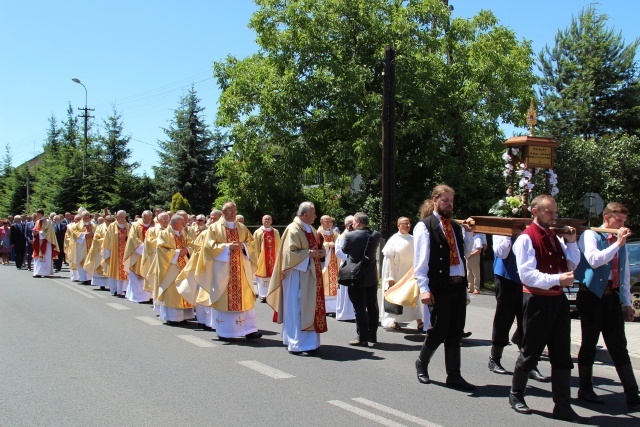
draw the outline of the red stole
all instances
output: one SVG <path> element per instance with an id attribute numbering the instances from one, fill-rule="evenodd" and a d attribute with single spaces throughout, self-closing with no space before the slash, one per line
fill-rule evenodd
<path id="1" fill-rule="evenodd" d="M 91 250 L 93 240 L 93 236 L 85 235 L 85 238 L 87 253 Z M 91 222 L 87 225 L 84 225 L 86 232 L 90 233 L 93 231 Z"/>
<path id="2" fill-rule="evenodd" d="M 126 227 L 120 228 L 117 224 L 116 226 L 118 233 L 118 252 L 117 256 L 118 268 L 118 280 L 128 280 L 128 274 L 124 268 L 124 256 L 128 235 Z"/>
<path id="3" fill-rule="evenodd" d="M 536 268 L 541 272 L 547 274 L 556 274 L 568 271 L 566 257 L 561 244 L 554 232 L 543 228 L 535 223 L 533 223 L 521 233 L 530 236 L 535 253 L 536 259 Z M 547 290 L 530 287 L 523 283 L 523 292 L 539 295 L 552 296 L 563 294 L 560 286 L 555 286 Z"/>
<path id="4" fill-rule="evenodd" d="M 339 267 L 337 258 L 335 254 L 335 247 L 331 247 L 329 250 L 331 256 L 330 261 L 327 267 L 328 273 L 329 283 L 327 284 L 328 288 L 328 296 L 337 296 L 338 286 L 337 280 Z M 334 242 L 333 233 L 326 235 L 322 229 L 318 232 L 319 238 L 327 242 Z"/>
<path id="5" fill-rule="evenodd" d="M 315 316 L 314 321 L 315 331 L 318 333 L 322 333 L 327 331 L 326 315 L 324 291 L 321 262 L 318 258 L 310 258 L 313 262 L 315 267 L 316 281 L 316 293 Z M 309 248 L 314 250 L 318 249 L 318 242 L 316 236 L 311 232 L 309 233 L 305 231 L 305 233 L 309 246 Z"/>
<path id="6" fill-rule="evenodd" d="M 242 269 L 241 265 L 242 261 L 242 251 L 238 250 L 230 250 L 229 271 L 229 278 L 227 288 L 228 300 L 227 311 L 243 311 L 242 302 Z M 239 240 L 239 234 L 237 228 L 230 229 L 230 228 L 224 226 L 225 230 L 227 243 L 238 242 Z"/>
<path id="7" fill-rule="evenodd" d="M 263 250 L 265 254 L 265 260 L 266 276 L 267 278 L 272 276 L 274 265 L 275 267 L 276 255 L 275 238 L 275 234 L 273 228 L 269 231 L 263 231 Z"/>

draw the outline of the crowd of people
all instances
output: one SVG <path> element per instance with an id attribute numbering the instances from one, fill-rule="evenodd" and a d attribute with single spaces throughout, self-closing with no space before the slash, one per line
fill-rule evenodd
<path id="1" fill-rule="evenodd" d="M 465 391 L 476 389 L 461 375 L 461 347 L 470 293 L 479 293 L 479 255 L 487 248 L 486 237 L 473 231 L 467 222 L 453 220 L 454 189 L 439 184 L 421 207 L 420 218 L 411 235 L 411 220 L 403 216 L 397 220 L 398 231 L 384 244 L 380 277 L 376 260 L 382 235 L 369 227 L 369 217 L 361 211 L 345 218 L 342 234 L 328 215 L 321 216 L 318 229 L 313 228 L 317 217 L 314 203 L 303 202 L 282 235 L 272 225 L 272 217 L 264 215 L 261 226 L 252 234 L 232 201 L 206 216 L 148 210 L 131 220 L 125 212 L 94 214 L 80 208 L 77 214 L 49 215 L 40 210 L 27 219 L 19 215 L 0 221 L 0 240 L 3 265 L 14 259 L 16 268 L 32 270 L 34 277 L 48 277 L 61 270 L 63 263 L 69 265 L 70 281 L 108 289 L 112 295 L 143 304 L 151 304 L 161 319 L 171 325 L 194 320 L 215 332 L 221 341 L 261 339 L 254 308 L 257 301 L 268 304 L 274 311 L 273 320 L 282 325 L 282 341 L 292 355 L 313 354 L 321 345 L 321 334 L 327 331 L 327 315 L 342 321 L 355 321 L 357 337 L 347 344 L 366 348 L 378 342 L 378 327 L 397 330 L 412 321 L 425 336 L 415 367 L 419 383 L 430 384 L 429 366 L 434 353 L 444 344 L 446 386 Z M 569 304 L 562 288 L 581 282 L 577 300 L 582 326 L 582 343 L 578 359 L 579 383 L 578 398 L 595 404 L 605 403 L 594 391 L 592 381 L 596 344 L 602 333 L 622 383 L 629 409 L 640 409 L 640 397 L 626 346 L 624 322 L 632 320 L 629 271 L 625 243 L 631 231 L 624 226 L 629 211 L 619 203 L 609 203 L 604 211 L 603 228 L 618 229 L 616 234 L 585 231 L 579 238 L 569 226 L 557 233 L 553 228 L 558 210 L 552 197 L 542 194 L 531 201 L 532 224 L 517 237 L 493 236 L 494 268 L 497 301 L 488 367 L 493 373 L 513 375 L 509 403 L 518 413 L 532 413 L 524 398 L 527 380 L 550 381 L 536 368 L 544 349 L 548 348 L 555 419 L 581 423 L 589 421 L 574 412 L 570 404 L 571 357 Z M 510 339 L 521 350 L 512 374 L 502 366 L 502 353 Z M 360 263 L 358 278 L 351 287 L 339 285 L 340 267 L 348 263 Z M 403 295 L 401 304 L 389 304 L 393 296 Z M 517 325 L 515 334 L 508 338 L 514 319 Z"/>

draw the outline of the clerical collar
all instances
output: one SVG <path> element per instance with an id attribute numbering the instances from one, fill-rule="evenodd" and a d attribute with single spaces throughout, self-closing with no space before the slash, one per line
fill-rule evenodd
<path id="1" fill-rule="evenodd" d="M 322 230 L 325 235 L 331 235 L 332 230 L 326 230 L 324 229 Z"/>
<path id="2" fill-rule="evenodd" d="M 125 228 L 126 224 L 123 224 L 117 223 L 118 227 L 121 228 Z"/>
<path id="3" fill-rule="evenodd" d="M 86 225 L 90 225 L 92 223 L 90 222 L 84 222 L 85 227 Z"/>
<path id="4" fill-rule="evenodd" d="M 148 228 L 152 225 L 150 224 L 152 223 L 148 224 L 143 223 L 143 225 L 142 223 L 143 227 Z"/>
<path id="5" fill-rule="evenodd" d="M 305 230 L 307 233 L 311 232 L 311 226 L 308 224 L 302 221 L 301 222 L 303 226 L 304 226 Z"/>
<path id="6" fill-rule="evenodd" d="M 225 220 L 226 224 L 228 228 L 233 229 L 235 228 L 235 222 L 230 222 Z"/>
<path id="7" fill-rule="evenodd" d="M 269 228 L 262 226 L 264 227 L 262 227 L 264 231 L 270 232 L 271 230 L 270 226 Z"/>
<path id="8" fill-rule="evenodd" d="M 172 228 L 172 232 L 173 230 L 174 235 L 178 236 L 182 233 L 181 232 L 176 230 Z"/>

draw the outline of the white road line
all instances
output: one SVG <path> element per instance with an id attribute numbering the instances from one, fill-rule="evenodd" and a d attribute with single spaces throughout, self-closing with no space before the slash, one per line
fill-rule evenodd
<path id="1" fill-rule="evenodd" d="M 406 427 L 405 425 L 401 424 L 389 419 L 377 415 L 370 412 L 341 401 L 337 400 L 331 400 L 333 401 L 328 401 L 328 403 L 360 416 L 388 427 Z"/>
<path id="2" fill-rule="evenodd" d="M 378 410 L 395 416 L 422 426 L 429 427 L 442 427 L 442 426 L 400 411 L 395 409 L 369 400 L 364 398 L 352 398 L 352 400 L 362 404 L 373 408 Z"/>
<path id="3" fill-rule="evenodd" d="M 75 286 L 67 284 L 68 283 L 61 282 L 57 280 L 52 280 L 52 282 L 54 282 L 62 286 L 80 294 L 88 298 L 93 299 L 96 297 L 81 290 Z"/>
<path id="4" fill-rule="evenodd" d="M 281 379 L 294 378 L 295 376 L 290 374 L 271 367 L 258 361 L 250 360 L 248 361 L 237 361 L 236 363 L 275 379 Z"/>
<path id="5" fill-rule="evenodd" d="M 144 316 L 140 316 L 135 318 L 149 325 L 156 326 L 161 325 L 164 323 L 163 322 L 155 318 Z"/>
<path id="6" fill-rule="evenodd" d="M 107 305 L 117 310 L 127 310 L 131 308 L 118 303 L 104 303 Z"/>
<path id="7" fill-rule="evenodd" d="M 199 347 L 206 348 L 216 347 L 216 345 L 215 344 L 204 339 L 199 338 L 192 335 L 176 335 L 177 337 L 186 341 Z"/>

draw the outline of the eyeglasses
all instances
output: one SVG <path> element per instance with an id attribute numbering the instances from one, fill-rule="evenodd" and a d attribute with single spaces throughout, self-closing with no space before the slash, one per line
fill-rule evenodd
<path id="1" fill-rule="evenodd" d="M 203 222 L 206 220 L 202 219 L 198 219 L 197 222 Z"/>

